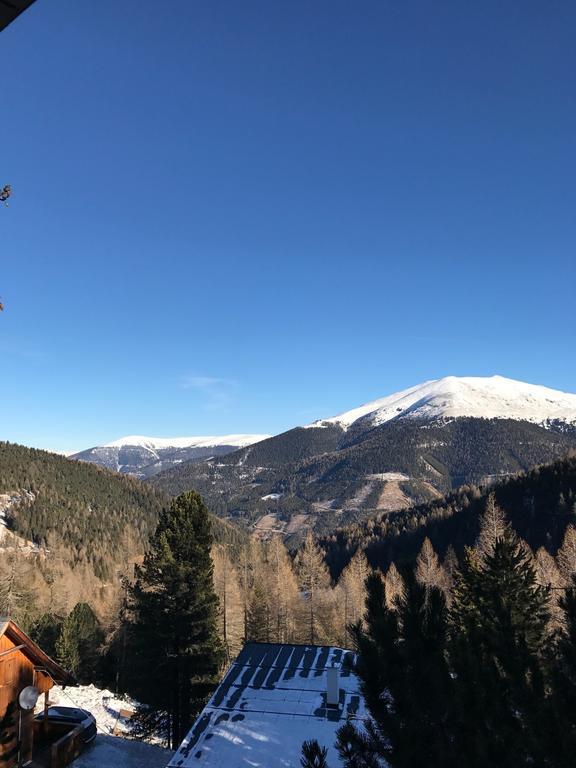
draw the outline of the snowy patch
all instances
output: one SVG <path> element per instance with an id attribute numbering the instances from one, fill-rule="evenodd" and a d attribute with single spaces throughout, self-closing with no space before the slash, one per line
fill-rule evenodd
<path id="1" fill-rule="evenodd" d="M 165 768 L 173 753 L 159 746 L 112 736 L 99 734 L 94 741 L 72 764 L 73 768 Z"/>
<path id="2" fill-rule="evenodd" d="M 65 688 L 54 686 L 50 692 L 49 697 L 50 703 L 82 708 L 91 712 L 95 718 L 99 733 L 122 735 L 129 735 L 131 730 L 130 715 L 134 713 L 138 704 L 128 697 L 118 697 L 110 691 L 105 689 L 100 689 L 93 685 L 69 686 Z M 40 711 L 43 707 L 43 700 L 38 705 L 37 710 Z"/>
<path id="3" fill-rule="evenodd" d="M 409 476 L 399 472 L 386 472 L 382 473 L 378 473 L 367 475 L 366 478 L 370 480 L 391 481 L 398 481 L 396 482 L 406 481 L 410 480 Z"/>
<path id="4" fill-rule="evenodd" d="M 262 500 L 276 500 L 280 499 L 283 495 L 282 493 L 271 493 L 261 497 Z"/>

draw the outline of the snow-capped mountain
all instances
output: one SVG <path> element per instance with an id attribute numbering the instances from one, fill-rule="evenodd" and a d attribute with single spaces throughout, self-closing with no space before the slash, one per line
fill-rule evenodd
<path id="1" fill-rule="evenodd" d="M 221 456 L 269 437 L 268 435 L 243 434 L 234 434 L 222 436 L 205 436 L 162 438 L 143 436 L 126 436 L 101 446 L 97 446 L 73 455 L 69 458 L 96 463 L 119 472 L 131 474 L 141 477 L 149 477 L 163 470 L 187 461 L 199 460 L 215 456 Z"/>
<path id="2" fill-rule="evenodd" d="M 465 417 L 491 419 L 510 419 L 541 424 L 558 421 L 576 425 L 576 394 L 565 393 L 542 386 L 522 382 L 496 375 L 491 377 L 459 377 L 451 376 L 429 381 L 363 405 L 333 417 L 312 422 L 308 427 L 321 427 L 327 424 L 335 424 L 347 429 L 361 420 L 365 427 L 375 427 L 393 419 L 409 418 L 425 420 L 450 419 Z"/>
<path id="3" fill-rule="evenodd" d="M 141 447 L 153 452 L 171 448 L 209 448 L 227 446 L 238 448 L 246 446 L 267 438 L 271 435 L 237 434 L 221 436 L 205 436 L 164 438 L 141 436 L 127 436 L 101 446 L 107 448 Z"/>
<path id="4" fill-rule="evenodd" d="M 203 494 L 209 506 L 256 525 L 259 530 L 286 530 L 289 535 L 300 526 L 314 525 L 317 530 L 328 530 L 366 515 L 393 511 L 416 502 L 428 501 L 466 482 L 483 485 L 560 457 L 576 448 L 576 395 L 500 377 L 448 377 L 424 383 L 246 447 L 220 458 L 174 467 L 152 479 L 168 492 L 178 493 L 191 487 Z"/>

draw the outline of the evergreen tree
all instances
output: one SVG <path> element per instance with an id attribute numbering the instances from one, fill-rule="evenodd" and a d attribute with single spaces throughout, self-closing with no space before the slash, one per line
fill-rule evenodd
<path id="1" fill-rule="evenodd" d="M 328 768 L 327 759 L 327 750 L 325 747 L 321 747 L 315 739 L 310 741 L 305 741 L 302 746 L 302 751 L 301 764 L 302 768 Z"/>
<path id="2" fill-rule="evenodd" d="M 266 592 L 262 583 L 260 580 L 256 580 L 251 594 L 249 599 L 247 621 L 247 639 L 259 642 L 270 642 L 270 615 Z"/>
<path id="3" fill-rule="evenodd" d="M 382 579 L 375 573 L 368 578 L 368 593 L 365 631 L 359 624 L 353 629 L 356 648 L 359 654 L 357 670 L 370 716 L 363 729 L 357 729 L 349 722 L 338 733 L 338 749 L 348 768 L 372 768 L 386 764 L 395 768 L 419 768 L 423 766 L 457 766 L 452 757 L 451 741 L 446 726 L 450 713 L 452 682 L 446 660 L 446 608 L 443 593 L 436 587 L 427 588 L 417 582 L 412 574 L 406 575 L 404 596 L 396 600 L 397 610 L 391 610 L 387 605 Z"/>
<path id="4" fill-rule="evenodd" d="M 168 713 L 169 742 L 174 748 L 180 743 L 207 697 L 216 685 L 224 655 L 217 627 L 218 600 L 214 592 L 212 563 L 210 553 L 212 542 L 209 513 L 200 496 L 192 490 L 174 499 L 168 509 L 163 510 L 143 565 L 137 569 L 135 583 L 131 590 L 132 623 L 130 628 L 128 651 L 132 659 L 129 681 L 130 693 L 154 712 Z"/>
<path id="5" fill-rule="evenodd" d="M 86 603 L 78 603 L 64 620 L 55 646 L 56 656 L 64 668 L 73 673 L 80 682 L 91 683 L 97 682 L 99 678 L 99 652 L 104 636 L 98 620 L 92 608 Z"/>
<path id="6" fill-rule="evenodd" d="M 29 631 L 29 635 L 33 641 L 37 643 L 42 649 L 46 653 L 53 658 L 57 658 L 57 641 L 61 634 L 64 620 L 61 616 L 50 613 L 44 613 L 33 623 Z"/>
<path id="7" fill-rule="evenodd" d="M 562 624 L 563 628 L 558 635 L 555 664 L 552 673 L 552 701 L 554 710 L 552 721 L 555 727 L 550 731 L 549 748 L 556 768 L 572 768 L 576 752 L 576 724 L 574 716 L 576 709 L 576 576 L 571 585 L 566 591 L 565 595 L 559 602 L 564 615 Z"/>
<path id="8" fill-rule="evenodd" d="M 530 559 L 511 530 L 507 526 L 501 538 L 497 538 L 491 550 L 485 549 L 480 560 L 473 551 L 468 553 L 456 584 L 451 612 L 452 628 L 451 657 L 457 683 L 455 697 L 459 721 L 455 729 L 459 754 L 466 755 L 470 766 L 494 765 L 509 768 L 525 765 L 545 765 L 543 750 L 545 725 L 547 716 L 541 655 L 546 637 L 548 590 L 537 585 L 535 572 Z"/>

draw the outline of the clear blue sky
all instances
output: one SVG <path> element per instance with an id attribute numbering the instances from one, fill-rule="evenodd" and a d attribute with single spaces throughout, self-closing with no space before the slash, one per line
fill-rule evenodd
<path id="1" fill-rule="evenodd" d="M 575 392 L 576 182 L 576 4 L 568 2 L 352 1 L 155 0 L 40 0 L 0 36 L 1 184 L 13 184 L 11 206 L 0 210 L 0 293 L 7 309 L 0 316 L 1 393 L 0 438 L 61 450 L 79 449 L 127 434 L 175 435 L 281 431 L 431 378 L 496 373 Z"/>

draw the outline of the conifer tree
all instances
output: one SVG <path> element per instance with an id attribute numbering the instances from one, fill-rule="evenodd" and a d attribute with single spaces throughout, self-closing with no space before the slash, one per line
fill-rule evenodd
<path id="1" fill-rule="evenodd" d="M 358 624 L 354 629 L 355 643 L 359 656 L 357 671 L 370 717 L 361 730 L 348 723 L 339 731 L 337 746 L 347 768 L 370 768 L 387 765 L 397 768 L 419 768 L 423 766 L 457 766 L 452 757 L 451 741 L 446 728 L 450 710 L 452 682 L 446 660 L 446 609 L 443 593 L 436 587 L 426 588 L 415 580 L 413 574 L 407 574 L 404 597 L 396 601 L 397 610 L 391 610 L 386 603 L 383 581 L 376 573 L 369 577 L 365 631 Z"/>
<path id="2" fill-rule="evenodd" d="M 549 588 L 550 592 L 549 608 L 550 620 L 548 628 L 550 633 L 552 633 L 560 628 L 564 615 L 559 603 L 563 592 L 564 580 L 560 573 L 555 560 L 544 547 L 540 547 L 537 551 L 534 560 L 534 565 L 538 584 Z"/>
<path id="3" fill-rule="evenodd" d="M 270 642 L 270 638 L 271 620 L 267 595 L 263 584 L 261 580 L 257 579 L 255 583 L 249 599 L 247 621 L 247 639 L 259 642 Z"/>
<path id="4" fill-rule="evenodd" d="M 429 538 L 426 536 L 416 561 L 416 579 L 424 586 L 428 588 L 434 587 L 445 589 L 447 581 L 447 577 Z"/>
<path id="5" fill-rule="evenodd" d="M 214 585 L 219 604 L 218 613 L 218 620 L 219 632 L 222 640 L 228 662 L 235 657 L 241 649 L 244 636 L 244 611 L 242 593 L 237 572 L 231 562 L 227 550 L 222 546 L 212 546 L 212 557 L 214 568 Z"/>
<path id="6" fill-rule="evenodd" d="M 576 529 L 573 525 L 569 525 L 566 530 L 564 535 L 563 542 L 557 554 L 557 559 L 558 567 L 566 584 L 571 584 L 573 576 L 576 576 Z"/>
<path id="7" fill-rule="evenodd" d="M 210 555 L 212 540 L 208 510 L 197 493 L 190 491 L 174 499 L 168 508 L 163 510 L 142 566 L 137 569 L 135 583 L 131 590 L 132 623 L 130 627 L 128 649 L 132 662 L 128 687 L 133 696 L 151 708 L 152 713 L 163 712 L 168 714 L 169 743 L 174 747 L 179 744 L 216 683 L 224 655 L 217 627 L 218 600 L 214 592 L 213 567 Z"/>
<path id="8" fill-rule="evenodd" d="M 261 543 L 252 537 L 245 545 L 242 552 L 242 559 L 240 567 L 240 578 L 243 602 L 244 626 L 243 636 L 245 640 L 250 639 L 249 615 L 252 599 L 252 595 L 256 582 L 256 575 L 262 573 L 263 569 L 263 561 Z"/>
<path id="9" fill-rule="evenodd" d="M 3 553 L 0 572 L 0 614 L 16 621 L 25 631 L 29 629 L 35 617 L 36 594 L 32 585 L 33 573 L 29 558 L 25 555 L 20 547 L 15 547 Z"/>
<path id="10" fill-rule="evenodd" d="M 548 593 L 546 588 L 538 586 L 531 560 L 511 530 L 507 526 L 502 537 L 496 539 L 491 551 L 485 548 L 482 561 L 472 552 L 468 552 L 456 584 L 451 612 L 452 626 L 451 658 L 457 682 L 455 697 L 460 720 L 456 729 L 459 754 L 467 755 L 470 766 L 496 765 L 508 768 L 542 763 L 543 726 L 546 721 L 544 683 L 541 655 L 546 636 Z"/>
<path id="11" fill-rule="evenodd" d="M 558 635 L 555 664 L 552 673 L 552 698 L 553 714 L 548 747 L 555 768 L 572 768 L 576 751 L 576 722 L 574 716 L 576 709 L 576 577 L 567 589 L 565 595 L 559 602 L 559 606 L 564 613 L 561 630 Z"/>
<path id="12" fill-rule="evenodd" d="M 92 608 L 86 603 L 78 603 L 64 620 L 56 644 L 56 655 L 63 667 L 73 673 L 80 682 L 93 683 L 98 682 L 99 666 L 99 650 L 104 638 L 99 622 Z"/>
<path id="13" fill-rule="evenodd" d="M 492 553 L 497 540 L 501 538 L 508 527 L 508 523 L 505 515 L 496 502 L 495 494 L 491 493 L 487 498 L 483 514 L 480 523 L 480 532 L 475 546 L 475 550 L 480 560 L 484 559 Z"/>
<path id="14" fill-rule="evenodd" d="M 266 544 L 266 571 L 267 598 L 269 606 L 271 639 L 275 642 L 284 643 L 293 640 L 296 632 L 296 623 L 300 594 L 291 559 L 279 536 L 275 536 L 271 541 Z"/>
<path id="15" fill-rule="evenodd" d="M 34 621 L 29 631 L 30 636 L 51 658 L 56 658 L 57 654 L 56 644 L 62 631 L 64 619 L 59 615 L 46 612 Z"/>
<path id="16" fill-rule="evenodd" d="M 297 562 L 300 583 L 306 600 L 304 636 L 312 644 L 317 643 L 321 630 L 321 617 L 324 592 L 330 585 L 330 578 L 328 570 L 325 564 L 322 552 L 315 542 L 311 532 L 306 535 L 304 545 L 298 555 Z"/>
<path id="17" fill-rule="evenodd" d="M 365 583 L 370 570 L 369 564 L 362 550 L 357 550 L 347 567 L 343 570 L 338 583 L 341 592 L 340 603 L 340 613 L 344 623 L 343 644 L 347 645 L 349 639 L 347 634 L 349 625 L 354 625 L 361 621 L 364 615 L 366 596 L 366 590 Z"/>
<path id="18" fill-rule="evenodd" d="M 305 741 L 302 746 L 302 751 L 301 764 L 302 768 L 328 768 L 327 759 L 327 750 L 325 747 L 321 747 L 315 739 L 310 741 Z"/>
<path id="19" fill-rule="evenodd" d="M 386 604 L 390 610 L 396 610 L 398 600 L 403 598 L 405 594 L 405 587 L 403 578 L 397 569 L 394 563 L 391 564 L 384 578 Z"/>

